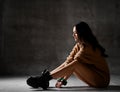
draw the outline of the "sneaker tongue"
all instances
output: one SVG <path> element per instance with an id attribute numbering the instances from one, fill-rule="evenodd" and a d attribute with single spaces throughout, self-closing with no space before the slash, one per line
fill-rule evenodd
<path id="1" fill-rule="evenodd" d="M 41 77 L 46 81 L 48 81 L 52 79 L 52 76 L 51 76 L 49 71 L 46 69 L 41 73 Z"/>

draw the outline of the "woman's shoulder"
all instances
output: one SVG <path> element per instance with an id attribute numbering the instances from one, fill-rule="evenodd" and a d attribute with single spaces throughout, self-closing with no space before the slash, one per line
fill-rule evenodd
<path id="1" fill-rule="evenodd" d="M 86 44 L 76 43 L 74 47 L 74 49 L 76 49 L 82 51 L 89 51 L 93 50 L 92 46 L 90 44 L 84 43 Z"/>
<path id="2" fill-rule="evenodd" d="M 97 48 L 93 48 L 92 45 L 88 44 L 87 43 L 84 47 L 84 50 L 85 52 L 90 54 L 101 55 L 101 53 L 99 49 Z"/>

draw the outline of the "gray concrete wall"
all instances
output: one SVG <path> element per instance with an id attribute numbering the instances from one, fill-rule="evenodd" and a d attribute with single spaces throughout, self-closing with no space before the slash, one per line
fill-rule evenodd
<path id="1" fill-rule="evenodd" d="M 64 61 L 71 50 L 74 44 L 74 41 L 72 35 L 72 29 L 73 25 L 77 23 L 81 20 L 83 20 L 87 22 L 90 26 L 100 42 L 106 49 L 108 54 L 109 54 L 108 63 L 110 67 L 110 70 L 112 74 L 120 74 L 119 72 L 120 68 L 119 69 L 120 61 L 119 63 L 120 57 L 120 42 L 119 44 L 120 36 L 120 31 L 119 33 L 120 28 L 119 23 L 120 25 L 120 0 L 0 0 L 1 6 L 0 7 L 2 7 L 0 11 L 0 37 L 0 51 L 1 54 L 0 57 L 1 62 L 0 67 L 0 75 L 23 75 L 38 74 L 44 69 L 49 67 L 50 71 L 56 67 Z"/>

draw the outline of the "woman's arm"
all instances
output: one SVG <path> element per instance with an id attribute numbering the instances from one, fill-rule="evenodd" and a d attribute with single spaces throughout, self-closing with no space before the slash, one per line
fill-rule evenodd
<path id="1" fill-rule="evenodd" d="M 58 71 L 58 69 L 60 69 L 64 67 L 65 66 L 65 62 L 59 66 L 52 71 L 52 73 Z"/>
<path id="2" fill-rule="evenodd" d="M 67 64 L 73 61 L 76 54 L 79 50 L 78 45 L 77 43 L 72 50 L 69 55 L 65 61 L 65 64 Z"/>
<path id="3" fill-rule="evenodd" d="M 58 71 L 58 69 L 60 69 L 64 67 L 69 63 L 73 61 L 74 57 L 77 52 L 78 48 L 77 43 L 73 48 L 71 52 L 70 53 L 70 54 L 65 61 L 65 62 L 52 71 L 52 73 Z"/>

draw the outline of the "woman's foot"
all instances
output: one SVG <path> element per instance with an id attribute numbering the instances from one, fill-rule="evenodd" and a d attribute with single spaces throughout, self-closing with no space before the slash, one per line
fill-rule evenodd
<path id="1" fill-rule="evenodd" d="M 57 88 L 61 88 L 62 86 L 62 82 L 57 82 L 55 86 Z"/>

